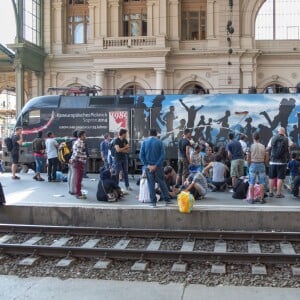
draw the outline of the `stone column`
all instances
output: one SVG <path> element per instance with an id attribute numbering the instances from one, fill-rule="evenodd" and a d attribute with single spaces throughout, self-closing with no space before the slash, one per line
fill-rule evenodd
<path id="1" fill-rule="evenodd" d="M 109 22 L 109 36 L 114 37 L 118 37 L 119 35 L 120 22 L 119 9 L 119 0 L 109 0 L 108 5 L 109 3 L 109 17 L 110 15 Z"/>
<path id="2" fill-rule="evenodd" d="M 44 84 L 43 86 L 44 79 L 43 81 L 44 77 L 44 73 L 42 72 L 35 72 L 35 74 L 37 82 L 37 96 L 39 96 L 43 95 L 44 91 Z"/>
<path id="3" fill-rule="evenodd" d="M 16 80 L 16 115 L 18 115 L 21 111 L 21 110 L 24 105 L 24 67 L 21 61 L 15 60 L 14 64 Z"/>
<path id="4" fill-rule="evenodd" d="M 169 15 L 168 22 L 168 37 L 172 40 L 179 40 L 179 26 L 180 22 L 179 20 L 181 16 L 180 12 L 179 11 L 179 1 L 177 0 L 169 0 L 169 8 L 168 17 Z"/>
<path id="5" fill-rule="evenodd" d="M 147 35 L 149 36 L 153 36 L 154 34 L 154 30 L 153 25 L 154 27 L 153 20 L 154 16 L 153 15 L 153 7 L 155 3 L 152 1 L 147 1 Z"/>
<path id="6" fill-rule="evenodd" d="M 165 87 L 165 73 L 166 73 L 165 69 L 155 69 L 156 73 L 156 93 L 158 94 L 162 93 L 161 92 Z"/>
<path id="7" fill-rule="evenodd" d="M 64 38 L 63 34 L 64 30 L 64 22 L 68 22 L 64 16 L 64 10 L 65 6 L 63 2 L 64 1 L 58 1 L 53 3 L 52 8 L 53 6 L 53 11 L 52 26 L 54 30 L 53 31 L 53 41 L 54 43 L 53 48 L 53 52 L 61 54 L 62 52 L 63 54 L 63 46 Z M 66 34 L 67 36 L 67 31 Z"/>
<path id="8" fill-rule="evenodd" d="M 96 18 L 95 12 L 96 14 L 96 6 L 98 2 L 98 1 L 93 0 L 89 0 L 88 4 L 89 12 L 89 27 L 90 33 L 89 38 L 89 42 L 93 42 L 94 38 L 95 40 L 96 32 L 96 28 L 95 24 Z"/>
<path id="9" fill-rule="evenodd" d="M 207 5 L 207 39 L 212 39 L 216 38 L 215 18 L 215 5 L 216 1 L 214 0 L 208 0 Z"/>
<path id="10" fill-rule="evenodd" d="M 167 34 L 167 6 L 166 1 L 168 0 L 160 0 L 159 3 L 159 35 L 166 36 Z"/>
<path id="11" fill-rule="evenodd" d="M 102 88 L 103 90 L 101 93 L 100 91 L 100 95 L 101 95 L 106 92 L 102 92 L 105 90 L 106 86 L 105 88 L 105 71 L 103 70 L 97 70 L 95 73 L 95 85 L 96 85 Z"/>
<path id="12" fill-rule="evenodd" d="M 99 13 L 99 19 L 96 20 L 100 23 L 96 26 L 99 26 L 99 29 L 100 37 L 107 37 L 108 35 L 108 22 L 107 13 L 108 15 L 107 6 L 107 0 L 100 0 Z M 98 11 L 98 8 L 97 9 Z"/>

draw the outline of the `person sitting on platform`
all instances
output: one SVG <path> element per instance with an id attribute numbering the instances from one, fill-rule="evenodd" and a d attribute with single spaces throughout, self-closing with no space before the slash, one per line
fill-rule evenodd
<path id="1" fill-rule="evenodd" d="M 190 174 L 186 181 L 185 181 L 183 186 L 182 189 L 187 192 L 189 192 L 194 196 L 195 200 L 199 200 L 204 198 L 208 191 L 208 186 L 207 181 L 203 174 L 202 173 L 197 171 L 197 169 L 192 167 L 191 169 L 190 167 Z"/>
<path id="2" fill-rule="evenodd" d="M 105 167 L 100 170 L 100 179 L 98 185 L 97 192 L 96 196 L 98 201 L 115 201 L 119 199 L 123 196 L 123 194 L 120 187 L 119 186 L 115 177 L 111 175 L 111 173 L 110 169 L 106 169 Z"/>
<path id="3" fill-rule="evenodd" d="M 218 190 L 223 191 L 227 190 L 226 189 L 227 185 L 225 181 L 225 176 L 228 171 L 229 173 L 229 168 L 224 164 L 221 162 L 222 158 L 220 154 L 215 156 L 215 160 L 214 162 L 210 162 L 207 167 L 204 168 L 203 173 L 208 177 L 210 176 L 209 172 L 212 168 L 212 179 L 211 183 L 208 184 L 209 187 L 211 187 L 213 192 Z"/>
<path id="4" fill-rule="evenodd" d="M 200 144 L 195 144 L 194 148 L 190 156 L 190 160 L 191 166 L 195 166 L 199 172 L 201 172 L 203 168 L 203 158 L 201 152 L 201 148 Z"/>
<path id="5" fill-rule="evenodd" d="M 169 166 L 165 166 L 167 167 L 164 167 L 164 176 L 167 187 L 169 192 L 169 196 L 172 198 L 176 197 L 180 190 L 179 189 L 175 187 L 176 183 L 176 176 L 177 176 L 175 171 L 173 167 Z"/>

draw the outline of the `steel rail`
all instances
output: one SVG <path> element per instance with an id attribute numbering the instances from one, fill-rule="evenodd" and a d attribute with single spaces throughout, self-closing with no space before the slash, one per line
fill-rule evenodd
<path id="1" fill-rule="evenodd" d="M 191 230 L 175 230 L 153 229 L 116 228 L 81 227 L 69 226 L 57 226 L 35 225 L 5 224 L 0 224 L 0 233 L 15 233 L 38 234 L 69 235 L 103 236 L 118 237 L 123 237 L 156 238 L 192 239 L 206 239 L 214 240 L 218 239 L 225 240 L 234 240 L 279 241 L 289 241 L 300 242 L 300 234 L 297 232 L 280 232 L 246 231 L 213 231 Z"/>
<path id="2" fill-rule="evenodd" d="M 286 254 L 268 253 L 254 254 L 235 252 L 205 252 L 195 251 L 191 252 L 173 251 L 160 250 L 154 251 L 150 251 L 143 249 L 125 249 L 103 248 L 62 247 L 55 247 L 40 245 L 3 244 L 0 244 L 0 248 L 1 254 L 18 255 L 26 255 L 37 256 L 79 258 L 115 259 L 122 260 L 130 260 L 171 261 L 194 262 L 220 262 L 244 264 L 249 263 L 287 264 L 297 264 L 300 260 L 300 254 Z"/>

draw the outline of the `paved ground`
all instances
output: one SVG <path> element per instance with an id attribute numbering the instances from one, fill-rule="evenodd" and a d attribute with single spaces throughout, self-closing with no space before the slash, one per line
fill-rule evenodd
<path id="1" fill-rule="evenodd" d="M 173 283 L 166 285 L 161 285 L 157 283 L 93 280 L 74 279 L 62 280 L 55 278 L 26 278 L 24 279 L 13 276 L 0 276 L 0 299 L 11 300 L 23 300 L 27 299 L 34 300 L 48 300 L 52 299 L 61 300 L 80 300 L 84 299 L 91 300 L 97 300 L 101 299 L 106 300 L 130 300 L 134 299 L 153 300 L 201 300 L 199 299 L 212 300 L 218 299 L 227 300 L 248 300 L 252 299 L 275 300 L 280 300 L 284 299 L 291 300 L 300 300 L 300 289 L 278 288 L 237 287 L 208 287 L 201 285 L 186 285 Z"/>
<path id="2" fill-rule="evenodd" d="M 138 187 L 136 183 L 138 176 L 134 178 L 130 178 L 130 184 L 133 190 L 122 201 L 115 203 L 98 202 L 96 199 L 96 193 L 98 181 L 98 174 L 89 174 L 89 178 L 83 181 L 83 187 L 88 193 L 88 200 L 80 200 L 69 194 L 67 184 L 63 182 L 58 183 L 40 182 L 33 180 L 31 174 L 19 174 L 22 180 L 11 180 L 11 173 L 5 173 L 0 175 L 0 180 L 3 186 L 6 197 L 7 205 L 51 205 L 55 206 L 59 205 L 90 206 L 112 206 L 116 207 L 121 206 L 148 207 L 148 204 L 139 203 L 138 198 Z M 242 200 L 233 199 L 231 193 L 227 192 L 212 192 L 208 193 L 205 199 L 200 201 L 196 201 L 195 208 L 204 206 L 217 208 L 226 206 L 239 207 L 242 209 L 247 209 L 253 206 L 270 209 L 284 210 L 286 208 L 290 209 L 294 207 L 300 209 L 300 201 L 292 197 L 293 196 L 285 191 L 286 198 L 280 199 L 275 198 L 267 199 L 267 204 L 263 205 L 259 204 L 251 205 Z M 124 188 L 124 184 L 120 182 L 121 187 Z M 173 206 L 176 206 L 175 200 Z M 159 205 L 163 206 L 163 202 Z"/>

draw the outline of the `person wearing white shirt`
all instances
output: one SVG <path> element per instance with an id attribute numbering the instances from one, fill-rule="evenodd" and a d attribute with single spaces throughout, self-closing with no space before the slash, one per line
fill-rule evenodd
<path id="1" fill-rule="evenodd" d="M 47 138 L 45 143 L 46 147 L 46 151 L 48 162 L 48 182 L 56 182 L 56 173 L 58 165 L 58 155 L 57 150 L 58 146 L 58 142 L 55 140 L 54 135 L 52 132 L 48 132 L 47 135 L 48 138 Z"/>

